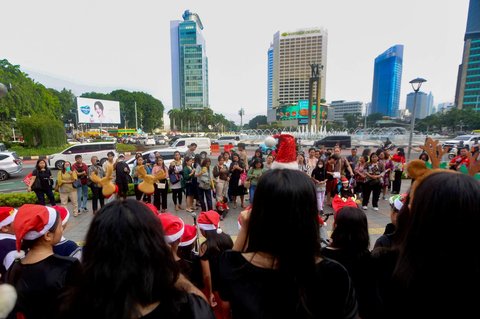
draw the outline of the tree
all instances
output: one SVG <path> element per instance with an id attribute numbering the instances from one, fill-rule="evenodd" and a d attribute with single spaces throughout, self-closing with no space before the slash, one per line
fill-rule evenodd
<path id="1" fill-rule="evenodd" d="M 250 129 L 254 129 L 258 128 L 259 125 L 266 125 L 267 123 L 267 116 L 263 115 L 258 115 L 250 120 L 248 124 L 248 126 Z"/>
<path id="2" fill-rule="evenodd" d="M 362 118 L 360 113 L 348 113 L 343 115 L 344 119 L 347 123 L 347 128 L 357 128 L 362 121 Z"/>
<path id="3" fill-rule="evenodd" d="M 376 122 L 383 119 L 384 115 L 381 113 L 373 113 L 367 116 L 367 124 L 368 126 L 372 126 L 376 124 Z"/>

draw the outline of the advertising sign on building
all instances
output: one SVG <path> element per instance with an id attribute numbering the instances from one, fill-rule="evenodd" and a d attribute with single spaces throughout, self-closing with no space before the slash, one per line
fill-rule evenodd
<path id="1" fill-rule="evenodd" d="M 78 97 L 77 99 L 78 119 L 78 123 L 105 124 L 120 124 L 120 107 L 118 101 L 103 100 Z"/>
<path id="2" fill-rule="evenodd" d="M 309 104 L 308 100 L 299 100 L 298 104 L 288 106 L 284 106 L 277 108 L 276 117 L 277 121 L 298 120 L 299 125 L 306 121 L 299 121 L 304 119 L 308 119 L 308 104 Z M 321 104 L 320 110 L 322 115 L 322 119 L 326 119 L 326 108 Z M 312 108 L 312 119 L 316 119 L 316 104 Z"/>

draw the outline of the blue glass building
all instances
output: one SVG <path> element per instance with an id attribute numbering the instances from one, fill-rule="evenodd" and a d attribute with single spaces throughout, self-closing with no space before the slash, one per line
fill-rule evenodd
<path id="1" fill-rule="evenodd" d="M 371 106 L 369 114 L 376 113 L 381 113 L 387 116 L 394 117 L 398 116 L 403 62 L 403 55 L 404 45 L 395 45 L 390 48 L 380 55 L 375 59 L 372 98 Z"/>
<path id="2" fill-rule="evenodd" d="M 464 47 L 462 63 L 459 67 L 455 100 L 455 104 L 459 109 L 466 108 L 472 108 L 480 112 L 480 0 L 470 0 L 468 14 L 466 31 L 464 39 Z"/>
<path id="3" fill-rule="evenodd" d="M 170 25 L 171 33 L 171 50 L 172 72 L 172 98 L 173 108 L 183 108 L 200 109 L 209 106 L 208 95 L 208 59 L 206 55 L 205 45 L 205 41 L 202 33 L 203 25 L 198 15 L 186 10 L 182 16 L 184 21 L 171 21 Z"/>
<path id="4" fill-rule="evenodd" d="M 272 110 L 273 89 L 273 77 L 274 57 L 274 50 L 273 45 L 272 43 L 267 53 L 268 59 L 268 64 L 267 83 L 267 112 L 269 111 L 268 110 Z"/>

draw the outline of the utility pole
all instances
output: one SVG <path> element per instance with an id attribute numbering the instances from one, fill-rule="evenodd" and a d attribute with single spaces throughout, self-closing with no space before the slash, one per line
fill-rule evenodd
<path id="1" fill-rule="evenodd" d="M 243 127 L 243 117 L 245 113 L 244 109 L 242 108 L 241 108 L 238 114 L 239 114 L 241 118 L 240 127 L 240 131 Z"/>
<path id="2" fill-rule="evenodd" d="M 134 104 L 135 108 L 135 126 L 137 132 L 138 130 L 138 126 L 137 111 L 137 105 L 135 100 Z"/>

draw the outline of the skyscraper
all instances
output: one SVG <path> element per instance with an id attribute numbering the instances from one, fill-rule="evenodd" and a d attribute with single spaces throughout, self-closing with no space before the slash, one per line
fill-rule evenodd
<path id="1" fill-rule="evenodd" d="M 267 111 L 272 109 L 272 104 L 273 96 L 272 98 L 273 90 L 273 73 L 274 59 L 274 55 L 273 44 L 271 44 L 269 49 L 267 53 L 268 62 L 267 81 Z"/>
<path id="2" fill-rule="evenodd" d="M 320 73 L 321 77 L 321 97 L 325 99 L 325 92 L 327 57 L 327 45 L 328 35 L 326 29 L 316 28 L 311 29 L 303 29 L 290 32 L 278 32 L 274 34 L 273 43 L 270 47 L 269 52 L 272 51 L 273 55 L 273 69 L 271 91 L 272 89 L 272 108 L 276 109 L 281 106 L 298 104 L 299 100 L 304 100 L 308 98 L 309 79 L 311 75 L 311 64 L 318 64 L 323 65 L 323 69 Z M 316 96 L 315 89 L 313 96 Z"/>
<path id="3" fill-rule="evenodd" d="M 172 82 L 172 98 L 173 108 L 182 108 L 201 109 L 209 106 L 208 91 L 208 59 L 206 55 L 205 42 L 202 32 L 203 26 L 199 16 L 195 13 L 186 10 L 182 16 L 183 21 L 177 20 L 170 22 L 171 44 Z"/>
<path id="4" fill-rule="evenodd" d="M 415 118 L 418 119 L 422 119 L 429 115 L 428 113 L 429 103 L 429 99 L 431 94 L 429 95 L 428 95 L 424 92 L 418 92 L 417 95 L 415 111 Z M 415 100 L 415 94 L 416 93 L 412 92 L 408 94 L 407 95 L 406 107 L 409 111 L 411 115 L 413 112 L 413 108 Z"/>
<path id="5" fill-rule="evenodd" d="M 403 61 L 403 45 L 395 45 L 390 48 L 381 54 L 375 59 L 373 87 L 371 107 L 368 114 L 381 113 L 387 116 L 394 117 L 398 116 L 398 112 L 400 97 L 401 82 Z"/>
<path id="6" fill-rule="evenodd" d="M 478 111 L 480 111 L 480 0 L 470 0 L 468 14 L 466 31 L 464 39 L 464 46 L 462 63 L 459 67 L 455 99 L 455 104 L 459 109 L 468 108 L 473 108 Z"/>

